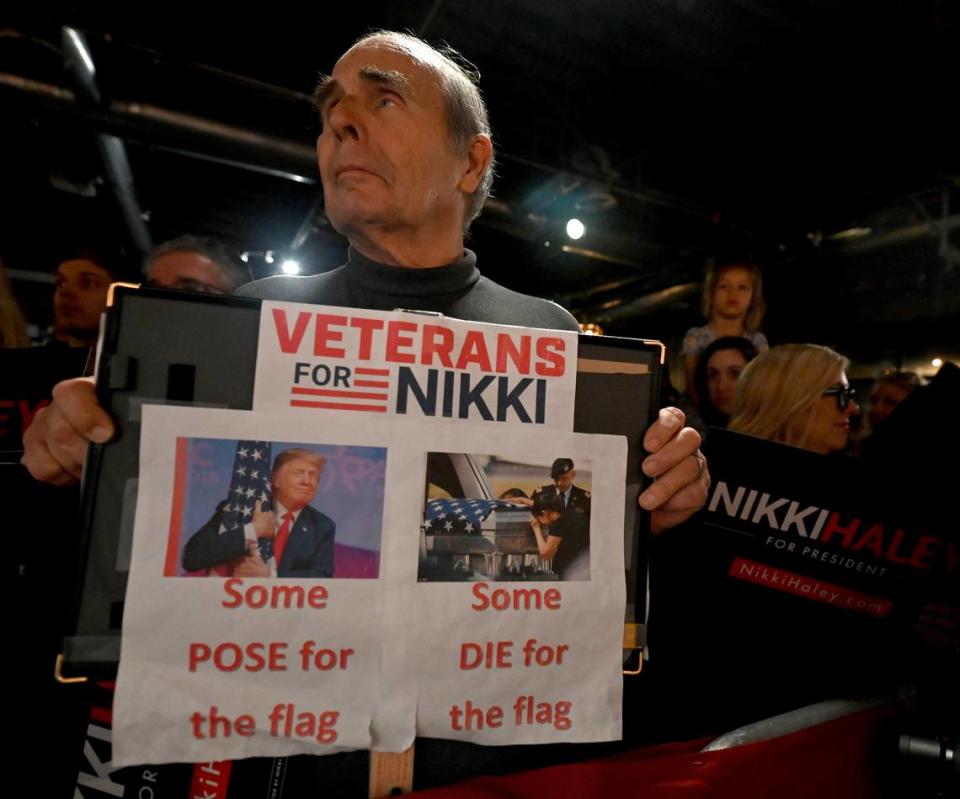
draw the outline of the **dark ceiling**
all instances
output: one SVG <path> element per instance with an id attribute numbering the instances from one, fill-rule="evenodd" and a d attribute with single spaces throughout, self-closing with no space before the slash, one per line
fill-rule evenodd
<path id="1" fill-rule="evenodd" d="M 960 151 L 954 111 L 960 83 L 960 3 L 939 1 L 627 0 L 488 0 L 484 4 L 416 1 L 308 9 L 278 2 L 205 18 L 191 5 L 176 2 L 112 12 L 82 8 L 0 22 L 0 106 L 3 122 L 0 158 L 5 179 L 0 254 L 16 274 L 50 270 L 64 244 L 90 237 L 117 243 L 134 263 L 138 240 L 123 222 L 99 153 L 106 132 L 124 141 L 144 230 L 154 243 L 187 231 L 221 236 L 243 251 L 295 254 L 310 272 L 329 269 L 341 260 L 344 244 L 324 222 L 312 153 L 315 125 L 308 95 L 316 79 L 359 34 L 372 27 L 413 30 L 431 41 L 448 41 L 479 67 L 500 157 L 495 194 L 471 236 L 485 274 L 513 288 L 557 299 L 586 321 L 600 321 L 608 332 L 674 340 L 697 321 L 697 284 L 709 257 L 751 256 L 763 263 L 771 310 L 765 326 L 772 341 L 811 340 L 834 345 L 869 369 L 940 355 L 960 357 Z M 94 59 L 99 100 L 90 98 L 64 65 L 63 24 L 82 32 Z M 573 214 L 585 221 L 588 233 L 576 243 L 564 237 L 562 223 Z M 255 256 L 251 261 L 260 274 L 276 269 Z"/>

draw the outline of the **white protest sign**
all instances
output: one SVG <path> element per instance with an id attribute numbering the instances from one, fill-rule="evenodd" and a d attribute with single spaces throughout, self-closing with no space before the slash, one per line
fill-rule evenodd
<path id="1" fill-rule="evenodd" d="M 391 695 L 402 686 L 417 686 L 417 734 L 429 737 L 465 740 L 489 745 L 615 740 L 621 737 L 622 651 L 625 596 L 623 551 L 625 438 L 561 433 L 522 439 L 507 432 L 445 431 L 430 436 L 425 472 L 426 500 L 420 508 L 421 538 L 416 581 L 404 579 L 384 611 L 397 629 L 415 619 L 418 635 L 404 637 L 391 655 L 393 687 L 384 691 Z M 530 519 L 538 510 L 549 558 L 539 554 Z M 518 490 L 535 499 L 533 506 L 492 501 Z M 563 470 L 558 482 L 566 497 L 558 500 L 551 473 Z M 559 500 L 559 508 L 540 510 Z"/>
<path id="2" fill-rule="evenodd" d="M 359 748 L 402 751 L 417 733 L 491 743 L 607 740 L 620 735 L 625 440 L 566 433 L 533 428 L 473 429 L 316 410 L 308 431 L 299 415 L 147 406 L 143 416 L 140 484 L 114 712 L 114 764 L 185 762 L 338 751 Z M 557 460 L 576 462 L 577 505 L 542 516 L 538 543 L 528 502 L 498 500 L 507 488 L 549 488 Z M 289 508 L 292 523 L 285 534 L 278 518 Z M 266 553 L 259 538 L 269 538 L 274 548 Z M 267 527 L 261 515 L 275 511 Z"/>
<path id="3" fill-rule="evenodd" d="M 256 755 L 318 754 L 372 746 L 371 724 L 378 694 L 382 612 L 381 520 L 390 501 L 385 431 L 327 425 L 325 431 L 304 437 L 300 420 L 244 412 L 146 406 L 143 412 L 140 483 L 115 703 L 114 765 L 241 758 Z M 244 530 L 228 520 L 260 503 L 249 481 L 253 472 L 270 474 L 272 462 L 294 455 L 268 484 L 274 499 L 294 507 L 306 499 L 279 552 L 282 532 L 273 539 L 276 578 L 247 576 L 250 569 L 264 568 L 268 561 L 255 545 L 244 544 Z M 266 443 L 272 445 L 272 458 L 254 457 Z M 232 537 L 239 537 L 240 556 L 229 549 Z"/>
<path id="4" fill-rule="evenodd" d="M 577 353 L 577 333 L 467 322 L 430 314 L 391 312 L 269 301 L 262 302 L 253 406 L 254 410 L 313 412 L 320 409 L 391 415 L 420 420 L 453 421 L 510 426 L 549 427 L 571 431 L 573 424 Z"/>

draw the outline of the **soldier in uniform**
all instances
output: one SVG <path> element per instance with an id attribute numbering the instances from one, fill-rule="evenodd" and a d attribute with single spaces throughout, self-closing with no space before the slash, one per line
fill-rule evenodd
<path id="1" fill-rule="evenodd" d="M 573 461 L 569 458 L 558 458 L 552 463 L 551 472 L 552 483 L 537 490 L 533 496 L 534 501 L 539 497 L 547 498 L 557 496 L 563 500 L 565 511 L 573 511 L 581 516 L 586 525 L 589 526 L 590 511 L 591 503 L 590 492 L 573 484 L 576 474 Z"/>

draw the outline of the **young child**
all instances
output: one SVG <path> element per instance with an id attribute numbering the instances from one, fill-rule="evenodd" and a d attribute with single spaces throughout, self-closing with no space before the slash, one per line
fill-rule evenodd
<path id="1" fill-rule="evenodd" d="M 684 338 L 682 353 L 688 390 L 694 401 L 699 401 L 693 379 L 699 354 L 715 339 L 728 336 L 744 337 L 752 343 L 759 353 L 770 348 L 766 338 L 758 329 L 766 308 L 762 292 L 762 281 L 759 267 L 749 262 L 734 262 L 708 268 L 702 299 L 702 311 L 708 321 L 706 325 L 689 329 Z"/>

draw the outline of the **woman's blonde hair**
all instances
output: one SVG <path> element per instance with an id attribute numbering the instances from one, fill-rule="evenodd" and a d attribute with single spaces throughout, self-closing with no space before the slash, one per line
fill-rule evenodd
<path id="1" fill-rule="evenodd" d="M 7 348 L 21 348 L 30 346 L 25 319 L 13 293 L 9 278 L 4 268 L 2 261 L 0 261 L 0 347 Z"/>
<path id="2" fill-rule="evenodd" d="M 755 263 L 747 262 L 724 262 L 720 264 L 712 263 L 708 266 L 703 288 L 701 303 L 701 309 L 705 319 L 709 322 L 712 316 L 715 296 L 717 285 L 724 272 L 733 269 L 742 269 L 750 275 L 753 289 L 751 301 L 744 322 L 746 331 L 753 332 L 758 330 L 765 314 L 766 304 L 763 295 L 762 276 L 760 268 Z"/>
<path id="3" fill-rule="evenodd" d="M 737 384 L 729 426 L 731 430 L 799 447 L 806 445 L 813 408 L 825 390 L 835 384 L 849 363 L 848 359 L 828 347 L 811 344 L 788 344 L 774 347 L 756 357 L 743 371 Z"/>

